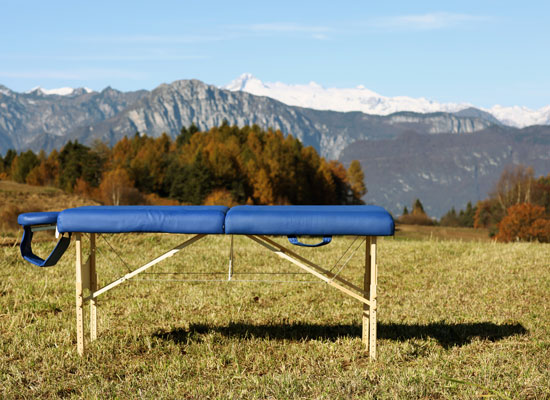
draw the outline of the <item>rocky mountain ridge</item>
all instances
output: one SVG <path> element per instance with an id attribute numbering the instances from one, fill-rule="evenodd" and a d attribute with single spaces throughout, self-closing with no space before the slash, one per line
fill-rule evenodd
<path id="1" fill-rule="evenodd" d="M 491 125 L 483 116 L 461 116 L 444 113 L 423 114 L 408 112 L 402 112 L 384 116 L 369 115 L 359 112 L 340 112 L 315 110 L 289 106 L 271 98 L 226 90 L 195 80 L 183 80 L 161 85 L 152 91 L 120 92 L 107 87 L 101 92 L 83 93 L 73 96 L 45 95 L 41 92 L 21 93 L 0 93 L 0 152 L 5 152 L 9 147 L 19 150 L 30 148 L 34 150 L 59 148 L 69 140 L 78 140 L 87 144 L 98 138 L 111 145 L 125 136 L 138 132 L 157 137 L 164 132 L 175 138 L 181 128 L 195 123 L 200 129 L 208 129 L 221 124 L 223 120 L 239 126 L 256 124 L 266 129 L 270 127 L 298 137 L 304 144 L 314 146 L 324 157 L 337 158 L 345 147 L 357 140 L 391 138 L 411 129 L 433 134 L 445 133 L 466 134 L 481 130 Z"/>
<path id="2" fill-rule="evenodd" d="M 89 126 L 109 118 L 115 115 L 140 99 L 147 92 L 143 91 L 131 92 L 121 92 L 109 87 L 100 92 L 87 92 L 83 90 L 72 96 L 52 95 L 44 94 L 41 90 L 36 90 L 29 93 L 17 93 L 3 86 L 0 89 L 0 153 L 4 153 L 10 148 L 18 150 L 28 149 L 49 151 L 72 139 L 72 131 L 76 128 L 84 125 Z"/>

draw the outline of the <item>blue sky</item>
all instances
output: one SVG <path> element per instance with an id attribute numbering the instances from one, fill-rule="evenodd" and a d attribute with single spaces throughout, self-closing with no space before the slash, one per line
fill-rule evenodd
<path id="1" fill-rule="evenodd" d="M 406 95 L 446 102 L 468 102 L 485 107 L 495 105 L 522 105 L 535 108 L 550 104 L 550 1 L 402 1 L 384 2 L 362 1 L 148 1 L 100 1 L 86 2 L 64 1 L 0 1 L 0 83 L 14 90 L 25 91 L 39 85 L 49 89 L 64 86 L 86 86 L 99 91 L 109 85 L 120 90 L 151 89 L 164 82 L 194 78 L 216 85 L 223 85 L 247 71 L 264 81 L 292 83 L 316 82 L 326 87 L 355 87 L 359 84 L 386 96 Z"/>

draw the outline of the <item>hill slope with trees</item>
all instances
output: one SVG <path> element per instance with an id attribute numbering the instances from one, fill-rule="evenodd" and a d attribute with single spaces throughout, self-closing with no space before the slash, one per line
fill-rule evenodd
<path id="1" fill-rule="evenodd" d="M 91 147 L 71 141 L 59 151 L 54 150 L 48 155 L 43 151 L 37 155 L 31 151 L 17 153 L 11 149 L 0 161 L 0 176 L 23 183 L 52 186 L 109 204 L 317 204 L 362 204 L 361 198 L 366 192 L 363 173 L 357 161 L 351 162 L 347 171 L 339 161 L 327 161 L 312 147 L 306 147 L 291 135 L 284 136 L 280 131 L 263 130 L 257 126 L 239 128 L 225 123 L 202 133 L 197 127 L 183 128 L 175 140 L 164 134 L 156 138 L 138 134 L 130 138 L 124 137 L 111 148 L 102 142 L 96 142 Z"/>

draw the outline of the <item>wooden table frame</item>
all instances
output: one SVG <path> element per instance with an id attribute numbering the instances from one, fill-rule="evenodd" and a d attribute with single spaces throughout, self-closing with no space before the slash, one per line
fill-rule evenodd
<path id="1" fill-rule="evenodd" d="M 244 235 L 271 251 L 281 258 L 285 259 L 328 284 L 362 303 L 362 340 L 368 350 L 370 359 L 376 359 L 376 325 L 377 301 L 376 297 L 377 285 L 377 239 L 374 235 L 365 237 L 365 266 L 363 288 L 353 284 L 322 267 L 308 260 L 289 249 L 262 235 Z M 205 234 L 197 234 L 184 242 L 158 257 L 99 289 L 96 268 L 96 234 L 90 234 L 88 259 L 83 263 L 82 233 L 75 233 L 76 246 L 76 306 L 77 348 L 78 354 L 83 355 L 85 350 L 84 329 L 84 305 L 87 301 L 90 306 L 90 341 L 97 340 L 97 300 L 98 296 L 143 272 L 165 259 L 174 255 L 186 247 L 205 237 Z M 231 245 L 229 259 L 229 271 L 228 282 L 231 279 L 233 265 L 233 235 L 231 235 Z M 89 295 L 84 296 L 85 289 Z"/>

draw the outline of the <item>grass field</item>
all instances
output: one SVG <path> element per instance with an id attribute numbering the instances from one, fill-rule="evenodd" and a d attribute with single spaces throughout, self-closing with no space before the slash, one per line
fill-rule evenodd
<path id="1" fill-rule="evenodd" d="M 483 228 L 479 229 L 466 228 L 462 227 L 427 226 L 417 225 L 411 225 L 397 224 L 395 235 L 396 239 L 413 240 L 444 240 L 465 241 L 488 242 L 492 241 L 489 235 L 488 230 Z"/>
<path id="2" fill-rule="evenodd" d="M 409 234 L 379 241 L 379 324 L 378 361 L 370 362 L 361 342 L 361 305 L 324 284 L 243 282 L 225 283 L 130 281 L 99 298 L 99 338 L 89 346 L 83 359 L 77 355 L 75 347 L 74 274 L 74 243 L 56 267 L 40 269 L 22 261 L 15 247 L 0 247 L 0 398 L 152 398 L 364 399 L 456 399 L 489 398 L 550 399 L 550 245 L 501 243 L 432 239 L 416 239 Z M 226 273 L 229 237 L 207 237 L 156 268 L 155 272 L 184 271 Z M 135 267 L 184 239 L 175 235 L 109 235 L 109 243 L 123 254 L 125 261 Z M 236 242 L 236 271 L 296 272 L 250 240 L 237 237 Z M 101 285 L 126 272 L 126 265 L 109 253 L 109 245 L 99 237 L 98 270 Z M 324 265 L 332 266 L 351 239 L 339 237 L 333 244 L 307 254 Z M 236 275 L 236 279 L 312 280 L 308 275 Z M 359 254 L 342 273 L 357 282 L 361 280 L 363 261 Z M 190 278 L 186 275 L 143 275 L 145 279 Z M 46 255 L 53 243 L 38 243 L 37 252 Z M 225 275 L 192 275 L 197 279 L 221 278 Z"/>

